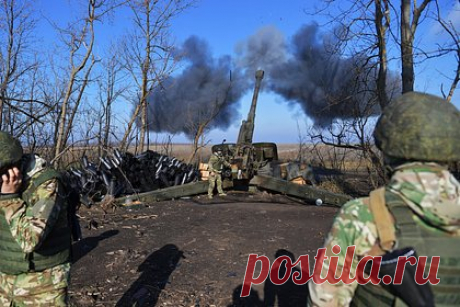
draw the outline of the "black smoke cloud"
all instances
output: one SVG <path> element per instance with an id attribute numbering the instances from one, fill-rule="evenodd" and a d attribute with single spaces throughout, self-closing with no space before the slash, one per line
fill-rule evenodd
<path id="1" fill-rule="evenodd" d="M 243 44 L 239 46 L 241 59 L 239 63 L 253 69 L 257 67 L 264 67 L 266 73 L 269 90 L 279 95 L 288 103 L 299 104 L 306 115 L 312 119 L 315 125 L 324 127 L 329 125 L 336 119 L 347 119 L 359 117 L 376 115 L 380 112 L 375 94 L 375 79 L 377 75 L 376 69 L 365 55 L 356 55 L 352 57 L 343 57 L 332 51 L 336 45 L 333 40 L 326 36 L 320 36 L 318 25 L 312 24 L 301 28 L 293 38 L 291 43 L 287 44 L 279 31 L 272 27 L 262 29 Z"/>
<path id="2" fill-rule="evenodd" d="M 189 137 L 193 137 L 198 129 L 198 125 L 212 119 L 207 129 L 217 128 L 226 129 L 239 117 L 239 100 L 245 94 L 249 84 L 240 69 L 233 67 L 231 56 L 224 56 L 217 59 L 213 58 L 206 42 L 193 36 L 186 40 L 180 49 L 175 54 L 183 56 L 182 61 L 188 64 L 179 75 L 164 80 L 159 88 L 149 94 L 149 130 L 157 132 L 183 133 Z M 216 112 L 218 116 L 213 116 Z"/>
<path id="3" fill-rule="evenodd" d="M 201 123 L 212 117 L 216 102 L 222 104 L 221 111 L 210 123 L 208 127 L 226 129 L 239 117 L 239 100 L 248 90 L 252 90 L 255 79 L 254 74 L 257 69 L 264 69 L 265 75 L 261 89 L 275 93 L 288 103 L 300 105 L 306 116 L 312 119 L 315 125 L 323 127 L 330 125 L 334 120 L 376 115 L 380 112 L 375 94 L 376 65 L 368 60 L 366 55 L 343 56 L 331 51 L 336 46 L 330 36 L 319 34 L 319 27 L 315 24 L 302 27 L 289 42 L 279 30 L 272 26 L 264 27 L 248 39 L 236 46 L 236 57 L 232 60 L 230 56 L 214 59 L 206 42 L 194 36 L 189 38 L 177 53 L 183 55 L 187 66 L 178 76 L 169 78 L 162 83 L 162 87 L 151 93 L 149 100 L 149 130 L 157 132 L 183 133 L 192 138 L 196 131 L 196 124 Z"/>
<path id="4" fill-rule="evenodd" d="M 243 68 L 246 72 L 248 78 L 253 77 L 256 70 L 262 69 L 266 72 L 271 72 L 275 66 L 286 62 L 286 58 L 288 54 L 286 40 L 284 34 L 279 31 L 275 26 L 267 26 L 262 28 L 253 35 L 247 40 L 236 45 L 236 51 L 237 57 L 236 61 L 239 67 Z M 267 78 L 270 79 L 270 74 L 266 74 L 265 76 L 264 83 Z"/>

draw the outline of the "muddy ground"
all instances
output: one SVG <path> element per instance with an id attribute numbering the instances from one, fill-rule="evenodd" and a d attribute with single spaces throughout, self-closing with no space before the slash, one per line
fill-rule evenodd
<path id="1" fill-rule="evenodd" d="M 276 255 L 290 255 L 296 259 L 301 255 L 308 254 L 312 265 L 317 248 L 321 247 L 325 236 L 337 211 L 336 207 L 308 205 L 297 199 L 260 192 L 253 194 L 242 192 L 231 192 L 227 197 L 216 197 L 212 200 L 199 196 L 180 200 L 160 202 L 137 208 L 118 208 L 104 216 L 101 208 L 82 209 L 80 213 L 84 239 L 74 244 L 74 260 L 70 290 L 72 306 L 233 306 L 305 306 L 307 291 L 306 286 L 297 286 L 289 282 L 281 286 L 275 286 L 269 282 L 253 287 L 250 297 L 243 299 L 239 297 L 249 254 L 266 255 L 272 263 Z M 256 273 L 261 269 L 257 265 Z"/>

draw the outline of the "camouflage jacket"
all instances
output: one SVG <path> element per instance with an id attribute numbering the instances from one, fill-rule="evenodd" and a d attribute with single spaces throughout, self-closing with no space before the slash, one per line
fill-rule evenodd
<path id="1" fill-rule="evenodd" d="M 31 197 L 34 215 L 32 216 L 26 216 L 26 212 L 27 206 L 20 194 L 1 195 L 0 200 L 0 208 L 3 212 L 12 234 L 25 253 L 29 253 L 35 250 L 44 240 L 58 218 L 61 209 L 61 205 L 58 201 L 58 181 L 54 178 L 45 182 L 39 186 Z M 30 160 L 28 164 L 24 166 L 23 182 L 26 186 L 26 188 L 32 184 L 34 179 L 46 168 L 46 161 L 36 155 L 35 159 Z"/>
<path id="2" fill-rule="evenodd" d="M 460 228 L 456 224 L 460 218 L 460 183 L 445 169 L 435 163 L 409 163 L 401 166 L 396 169 L 387 187 L 388 190 L 402 197 L 407 205 L 411 208 L 416 215 L 416 222 L 429 224 L 437 228 L 460 236 Z M 353 277 L 360 258 L 368 254 L 378 239 L 377 231 L 374 219 L 368 207 L 364 202 L 364 198 L 351 200 L 343 206 L 335 218 L 331 229 L 325 240 L 326 256 L 332 256 L 332 246 L 339 245 L 342 251 L 337 255 L 339 259 L 337 270 L 337 276 L 341 274 L 347 246 L 356 246 L 355 253 L 351 269 L 350 277 Z M 340 282 L 334 285 L 325 282 L 321 286 L 309 281 L 309 299 L 308 306 L 348 306 L 358 285 L 356 281 L 348 286 Z M 454 209 L 449 212 L 457 212 L 456 216 L 441 215 L 442 210 L 436 210 L 440 206 L 448 206 Z M 322 278 L 326 275 L 330 262 L 326 259 L 322 268 Z"/>
<path id="3" fill-rule="evenodd" d="M 0 272 L 0 306 L 68 306 L 68 294 L 66 290 L 69 284 L 70 276 L 70 263 L 65 263 L 46 270 L 41 272 L 18 274 L 20 275 L 9 275 Z"/>
<path id="4" fill-rule="evenodd" d="M 15 194 L 0 195 L 0 208 L 2 216 L 4 217 L 13 239 L 18 243 L 24 254 L 28 254 L 40 249 L 42 245 L 53 230 L 55 224 L 64 218 L 62 215 L 66 215 L 65 204 L 65 196 L 61 195 L 60 186 L 57 178 L 50 179 L 37 186 L 32 194 L 28 195 L 28 205 L 26 202 L 24 196 L 35 182 L 34 180 L 46 169 L 46 161 L 36 156 L 32 156 L 23 167 L 23 180 L 25 189 L 21 193 Z M 53 269 L 63 272 L 55 276 L 61 276 L 65 279 L 68 277 L 69 266 L 67 262 Z M 63 279 L 62 283 L 68 283 Z M 69 247 L 70 245 L 70 236 L 69 238 Z"/>
<path id="5" fill-rule="evenodd" d="M 219 156 L 216 154 L 212 154 L 209 160 L 208 165 L 209 171 L 214 172 L 221 172 L 223 167 L 225 166 L 229 167 L 231 166 L 230 163 L 225 160 L 225 157 L 221 156 Z"/>

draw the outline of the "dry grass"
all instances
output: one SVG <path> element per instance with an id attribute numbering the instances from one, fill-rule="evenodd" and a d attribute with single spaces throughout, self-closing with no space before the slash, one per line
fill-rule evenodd
<path id="1" fill-rule="evenodd" d="M 334 180 L 328 180 L 324 181 L 321 181 L 318 185 L 319 188 L 326 190 L 333 193 L 341 194 L 345 194 L 343 189 L 341 185 L 339 184 Z"/>
<path id="2" fill-rule="evenodd" d="M 187 160 L 190 156 L 192 154 L 193 146 L 192 144 L 173 144 L 168 147 L 164 145 L 160 144 L 155 144 L 150 146 L 151 150 L 158 152 L 161 154 L 168 154 L 170 151 L 170 155 L 182 160 Z M 298 155 L 298 144 L 277 144 L 278 150 L 279 159 L 285 161 L 293 160 L 297 159 Z M 211 144 L 199 149 L 198 156 L 202 162 L 208 160 L 211 154 L 211 147 L 215 144 Z"/>
<path id="3" fill-rule="evenodd" d="M 336 149 L 326 146 L 316 146 L 311 145 L 303 147 L 301 157 L 303 162 L 308 163 L 316 167 L 331 169 L 338 169 L 342 171 L 354 171 L 365 170 L 372 167 L 369 161 L 361 158 L 359 154 L 355 151 Z M 193 151 L 193 144 L 150 144 L 149 149 L 162 154 L 177 158 L 188 163 Z M 91 161 L 97 162 L 101 151 L 96 147 L 75 147 L 69 149 L 62 158 L 62 165 L 65 166 L 79 161 L 84 154 Z M 297 160 L 299 156 L 299 144 L 277 144 L 278 150 L 278 156 L 281 161 L 290 161 Z M 211 154 L 211 148 L 213 144 L 198 149 L 196 160 L 197 163 L 202 162 L 207 162 Z M 45 150 L 41 150 L 38 153 L 47 159 L 51 156 L 52 152 Z M 136 147 L 131 147 L 129 152 L 136 154 Z"/>
<path id="4" fill-rule="evenodd" d="M 367 193 L 372 187 L 368 171 L 373 169 L 373 166 L 356 151 L 333 148 L 326 146 L 316 146 L 310 145 L 303 147 L 301 158 L 303 163 L 311 164 L 316 169 L 315 178 L 321 188 L 334 193 L 342 194 L 359 195 Z M 97 164 L 99 163 L 100 150 L 96 147 L 77 147 L 70 148 L 62 158 L 59 168 L 67 168 L 71 165 L 78 168 L 83 155 L 87 156 L 89 160 Z M 164 155 L 176 158 L 188 163 L 193 150 L 193 144 L 150 144 L 149 149 Z M 299 144 L 277 144 L 279 161 L 285 162 L 297 160 L 299 153 Z M 197 166 L 200 161 L 206 163 L 210 158 L 212 144 L 200 149 L 195 160 Z M 48 160 L 52 153 L 50 150 L 41 150 L 38 153 Z M 129 151 L 136 155 L 136 148 L 132 147 Z M 109 153 L 114 152 L 110 148 Z"/>

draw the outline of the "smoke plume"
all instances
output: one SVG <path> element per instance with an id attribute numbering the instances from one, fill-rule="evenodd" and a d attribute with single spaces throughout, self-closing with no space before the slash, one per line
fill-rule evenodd
<path id="1" fill-rule="evenodd" d="M 183 60 L 188 64 L 179 75 L 166 79 L 158 89 L 149 95 L 149 130 L 157 132 L 184 133 L 190 137 L 194 137 L 199 126 L 209 121 L 208 129 L 217 128 L 226 129 L 239 117 L 239 100 L 245 94 L 248 84 L 241 71 L 233 67 L 230 56 L 225 56 L 218 59 L 213 58 L 206 42 L 194 36 L 185 41 L 181 49 L 176 52 L 183 56 Z"/>
<path id="2" fill-rule="evenodd" d="M 311 118 L 316 126 L 329 126 L 334 119 L 344 119 L 375 115 L 379 114 L 379 109 L 375 95 L 375 79 L 378 73 L 365 56 L 344 57 L 332 51 L 335 46 L 333 41 L 326 36 L 320 37 L 317 25 L 309 25 L 301 28 L 293 38 L 291 44 L 285 43 L 279 31 L 271 27 L 262 29 L 240 47 L 240 53 L 242 57 L 239 62 L 253 68 L 258 67 L 263 67 L 266 73 L 269 90 L 281 96 L 289 103 L 296 103 L 300 105 L 306 115 Z"/>
<path id="3" fill-rule="evenodd" d="M 337 119 L 346 119 L 377 115 L 380 111 L 375 94 L 377 67 L 366 55 L 343 56 L 338 51 L 336 41 L 329 36 L 320 35 L 318 26 L 314 24 L 302 27 L 289 42 L 279 30 L 272 26 L 262 28 L 255 34 L 236 46 L 236 58 L 232 60 L 230 55 L 215 59 L 212 55 L 206 42 L 194 36 L 185 41 L 178 54 L 182 54 L 187 65 L 179 75 L 169 78 L 162 83 L 162 87 L 151 93 L 149 100 L 149 129 L 153 131 L 175 133 L 182 132 L 191 138 L 195 135 L 199 125 L 209 121 L 208 129 L 216 128 L 227 129 L 239 116 L 239 100 L 255 84 L 254 74 L 257 69 L 265 70 L 265 77 L 262 83 L 261 91 L 269 91 L 282 97 L 287 103 L 300 105 L 306 116 L 312 119 L 316 126 L 325 127 Z"/>

